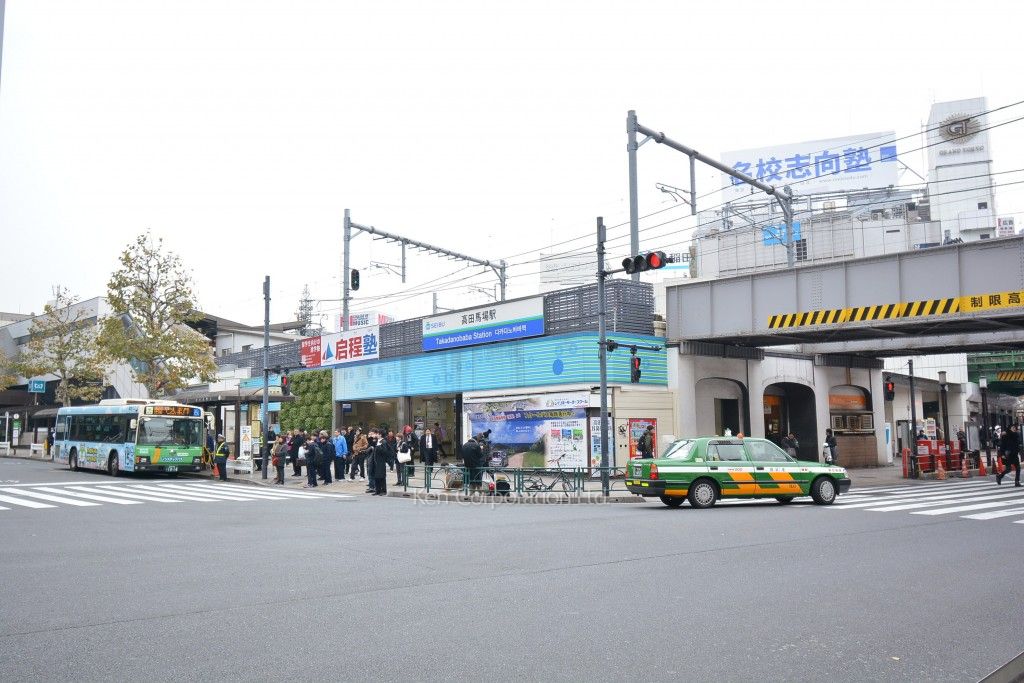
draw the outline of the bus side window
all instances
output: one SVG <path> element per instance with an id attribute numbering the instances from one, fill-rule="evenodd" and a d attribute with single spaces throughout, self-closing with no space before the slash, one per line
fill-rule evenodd
<path id="1" fill-rule="evenodd" d="M 68 434 L 67 438 L 71 440 L 78 440 L 78 436 L 80 420 L 79 416 L 70 415 L 72 416 L 68 416 L 69 423 Z"/>

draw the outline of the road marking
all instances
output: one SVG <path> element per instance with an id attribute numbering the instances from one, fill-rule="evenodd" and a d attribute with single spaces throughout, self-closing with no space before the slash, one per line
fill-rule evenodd
<path id="1" fill-rule="evenodd" d="M 225 499 L 213 498 L 204 496 L 189 494 L 173 494 L 175 497 L 183 499 L 204 502 L 221 502 Z M 130 485 L 131 490 L 138 490 L 160 494 L 164 490 L 156 487 L 144 485 Z"/>
<path id="2" fill-rule="evenodd" d="M 964 515 L 963 518 L 970 519 L 985 520 L 1024 514 L 1024 508 L 1016 508 L 1009 510 L 1000 510 L 989 512 L 978 513 L 969 515 Z"/>
<path id="3" fill-rule="evenodd" d="M 69 487 L 65 489 L 60 489 L 45 487 L 41 487 L 36 490 L 81 498 L 88 500 L 113 503 L 123 505 L 130 505 L 139 504 L 139 501 L 132 501 L 87 493 L 80 492 Z"/>
<path id="4" fill-rule="evenodd" d="M 991 485 L 981 484 L 982 485 L 963 486 L 942 490 L 931 490 L 905 494 L 901 493 L 888 496 L 877 496 L 867 501 L 859 500 L 849 503 L 845 502 L 842 495 L 837 502 L 842 509 L 851 509 L 861 507 L 871 507 L 879 505 L 916 502 L 925 500 L 942 498 L 946 499 L 964 496 L 976 495 L 982 491 L 991 489 Z"/>
<path id="5" fill-rule="evenodd" d="M 278 489 L 272 489 L 265 492 L 265 493 L 274 495 L 301 498 L 306 498 L 319 497 L 323 498 L 338 497 L 349 497 L 345 494 L 336 494 Z M 214 488 L 219 489 L 223 488 L 235 490 L 243 492 L 247 495 L 256 487 L 231 484 L 215 484 L 189 483 L 190 488 Z M 263 493 L 262 488 L 258 491 Z"/>
<path id="6" fill-rule="evenodd" d="M 1008 501 L 985 503 L 981 503 L 963 506 L 937 509 L 938 510 L 925 510 L 913 512 L 910 514 L 923 515 L 935 515 L 993 508 L 1019 504 L 1019 500 L 1008 500 Z M 997 498 L 1010 497 L 1005 494 L 1002 496 L 993 496 L 990 498 Z M 1012 494 L 1014 498 L 1020 498 L 1020 495 Z"/>
<path id="7" fill-rule="evenodd" d="M 0 495 L 0 502 L 4 502 L 30 508 L 53 508 L 57 506 L 47 504 L 39 503 L 35 501 L 19 499 L 8 496 Z"/>
<path id="8" fill-rule="evenodd" d="M 29 496 L 34 498 L 76 506 L 84 507 L 89 506 L 96 506 L 100 505 L 97 503 L 51 495 L 36 492 L 29 489 L 12 490 L 4 488 L 0 491 L 7 493 L 14 493 L 20 496 Z"/>
<path id="9" fill-rule="evenodd" d="M 100 492 L 106 494 L 120 496 L 131 499 L 135 499 L 146 501 L 174 503 L 184 502 L 183 499 L 178 499 L 159 495 L 140 492 L 127 492 L 116 487 L 110 486 L 98 486 Z"/>
<path id="10" fill-rule="evenodd" d="M 919 502 L 908 504 L 872 508 L 872 511 L 880 512 L 919 509 L 929 507 L 939 507 L 945 505 L 952 505 L 971 504 L 981 501 L 1013 497 L 1020 497 L 1015 493 L 996 495 L 980 496 L 976 494 L 972 494 L 968 496 L 948 496 L 935 500 L 931 500 L 924 502 Z"/>
<path id="11" fill-rule="evenodd" d="M 256 494 L 245 494 L 229 491 L 217 491 L 213 490 L 214 486 L 202 491 L 201 495 L 214 496 L 230 500 L 248 501 L 260 499 Z M 179 491 L 190 494 L 195 490 L 194 487 L 180 487 L 170 484 L 159 487 L 162 489 L 167 490 L 172 494 Z"/>

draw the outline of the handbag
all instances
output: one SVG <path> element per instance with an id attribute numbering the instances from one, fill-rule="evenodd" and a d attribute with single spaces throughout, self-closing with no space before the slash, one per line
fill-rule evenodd
<path id="1" fill-rule="evenodd" d="M 399 463 L 406 464 L 412 461 L 412 456 L 410 452 L 406 451 L 404 452 L 399 452 L 397 455 L 397 460 Z"/>

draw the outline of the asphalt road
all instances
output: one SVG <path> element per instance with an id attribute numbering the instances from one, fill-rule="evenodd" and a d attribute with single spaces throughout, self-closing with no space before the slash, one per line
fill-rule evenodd
<path id="1" fill-rule="evenodd" d="M 656 505 L 475 505 L 341 497 L 314 499 L 120 504 L 27 508 L 0 502 L 0 575 L 0 681 L 368 679 L 373 680 L 454 680 L 486 676 L 534 680 L 896 680 L 961 681 L 978 679 L 1024 650 L 1024 609 L 1011 580 L 1021 572 L 1024 527 L 1001 518 L 988 521 L 768 503 L 697 510 Z M 0 486 L 54 482 L 92 487 L 176 482 L 109 478 L 102 474 L 59 471 L 47 463 L 0 459 Z"/>

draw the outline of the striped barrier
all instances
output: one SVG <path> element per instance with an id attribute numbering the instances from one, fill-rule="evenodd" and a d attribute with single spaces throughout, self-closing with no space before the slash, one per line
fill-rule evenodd
<path id="1" fill-rule="evenodd" d="M 786 329 L 811 326 L 887 320 L 981 312 L 989 310 L 1024 306 L 1024 292 L 1003 292 L 993 294 L 973 295 L 906 302 L 863 306 L 838 309 L 826 309 L 802 312 L 775 314 L 768 317 L 768 329 Z"/>

